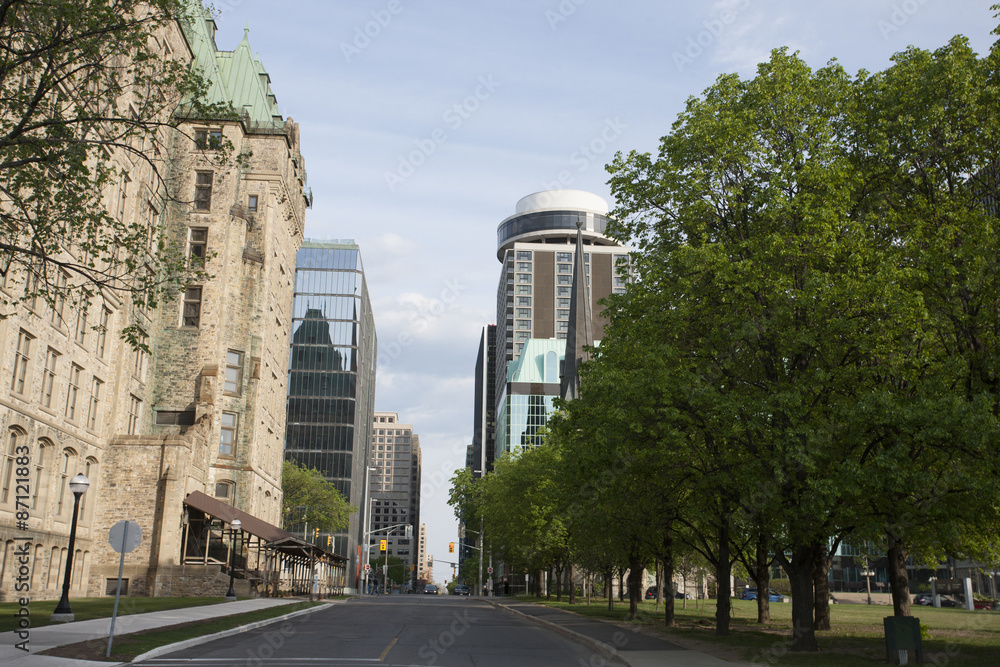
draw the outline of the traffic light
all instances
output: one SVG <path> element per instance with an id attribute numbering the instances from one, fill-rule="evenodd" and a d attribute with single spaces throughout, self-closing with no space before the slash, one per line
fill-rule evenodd
<path id="1" fill-rule="evenodd" d="M 318 540 L 319 534 L 320 534 L 320 530 L 319 528 L 315 528 L 314 531 L 314 540 Z"/>
<path id="2" fill-rule="evenodd" d="M 455 549 L 455 544 L 454 542 L 450 542 L 449 545 L 449 553 L 454 553 Z"/>
<path id="3" fill-rule="evenodd" d="M 332 537 L 333 536 L 329 535 L 327 537 L 327 547 L 330 548 L 332 547 Z"/>
<path id="4" fill-rule="evenodd" d="M 382 552 L 386 552 L 387 550 L 387 539 L 383 539 L 381 540 L 380 541 L 380 551 Z"/>

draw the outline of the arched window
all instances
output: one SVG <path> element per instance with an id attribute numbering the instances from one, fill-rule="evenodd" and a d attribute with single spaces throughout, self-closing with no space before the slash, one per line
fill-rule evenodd
<path id="1" fill-rule="evenodd" d="M 224 479 L 216 481 L 214 496 L 222 501 L 232 503 L 234 499 L 234 495 L 235 485 L 233 481 Z"/>
<path id="2" fill-rule="evenodd" d="M 75 463 L 77 454 L 72 448 L 65 448 L 61 454 L 58 466 L 58 477 L 57 481 L 58 489 L 56 515 L 62 517 L 64 509 L 72 504 L 67 502 L 67 493 L 72 497 L 72 492 L 68 490 L 68 485 L 71 474 L 71 464 Z"/>
<path id="3" fill-rule="evenodd" d="M 48 577 L 46 583 L 46 589 L 52 589 L 58 587 L 61 558 L 61 551 L 59 547 L 52 547 L 50 555 Z"/>
<path id="4" fill-rule="evenodd" d="M 558 354 L 554 351 L 550 351 L 545 354 L 544 369 L 544 383 L 558 383 L 560 379 L 558 374 L 559 370 Z"/>
<path id="5" fill-rule="evenodd" d="M 89 482 L 89 486 L 87 490 L 81 497 L 79 515 L 81 521 L 86 520 L 87 498 L 94 495 L 96 493 L 98 469 L 98 463 L 95 457 L 87 457 L 85 460 L 83 473 L 87 478 Z"/>
<path id="6" fill-rule="evenodd" d="M 42 491 L 47 480 L 45 473 L 46 459 L 55 451 L 53 443 L 43 438 L 38 440 L 38 452 L 34 462 L 35 466 L 35 471 L 31 491 L 31 509 L 34 510 L 39 507 L 40 502 L 44 502 L 44 497 Z"/>
<path id="7" fill-rule="evenodd" d="M 0 502 L 7 503 L 13 500 L 10 492 L 14 485 L 14 474 L 16 466 L 17 451 L 18 445 L 23 445 L 26 441 L 26 434 L 19 429 L 13 428 L 9 431 L 8 438 L 8 442 L 4 459 L 2 475 L 2 489 L 0 489 Z"/>
<path id="8" fill-rule="evenodd" d="M 0 585 L 5 585 L 8 581 L 7 573 L 8 569 L 12 569 L 16 574 L 17 562 L 14 556 L 14 552 L 15 544 L 13 540 L 9 540 L 5 543 L 2 561 L 0 564 Z"/>
<path id="9" fill-rule="evenodd" d="M 32 590 L 42 590 L 43 586 L 43 579 L 44 569 L 43 565 L 45 550 L 42 545 L 36 545 L 35 548 L 32 567 L 31 584 Z"/>

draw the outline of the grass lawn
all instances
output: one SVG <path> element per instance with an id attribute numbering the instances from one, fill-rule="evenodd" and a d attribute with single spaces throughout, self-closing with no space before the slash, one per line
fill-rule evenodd
<path id="1" fill-rule="evenodd" d="M 126 662 L 155 648 L 189 639 L 219 632 L 258 621 L 265 620 L 326 603 L 303 601 L 236 615 L 222 617 L 212 620 L 206 620 L 169 626 L 163 628 L 120 635 L 114 638 L 111 656 L 106 658 L 108 638 L 103 638 L 43 651 L 42 655 L 58 656 L 83 660 Z"/>
<path id="2" fill-rule="evenodd" d="M 165 597 L 161 598 L 141 597 L 122 597 L 119 603 L 118 616 L 221 603 L 226 600 L 221 597 Z M 76 621 L 111 617 L 114 606 L 114 597 L 70 599 L 70 605 Z M 49 619 L 59 600 L 31 601 L 28 607 L 32 627 L 40 627 L 50 625 Z M 18 620 L 15 615 L 21 607 L 17 602 L 0 602 L 0 633 L 17 629 Z"/>
<path id="3" fill-rule="evenodd" d="M 640 619 L 628 622 L 628 603 L 615 601 L 614 611 L 607 611 L 607 600 L 592 599 L 591 605 L 561 603 L 528 597 L 520 599 L 569 610 L 586 616 L 627 623 L 638 623 L 654 629 L 668 639 L 677 639 L 691 647 L 732 659 L 751 661 L 756 665 L 835 666 L 886 664 L 883 618 L 892 614 L 891 607 L 880 605 L 831 605 L 831 630 L 817 633 L 820 650 L 817 654 L 790 654 L 788 650 L 791 627 L 791 603 L 771 603 L 771 622 L 767 627 L 756 624 L 756 601 L 733 600 L 731 632 L 728 637 L 716 637 L 714 628 L 715 600 L 687 601 L 687 609 L 681 609 L 682 601 L 678 600 L 675 612 L 678 628 L 665 629 L 663 607 L 657 608 L 654 601 L 643 601 L 640 606 Z M 970 665 L 1000 664 L 1000 612 L 923 607 L 913 607 L 912 612 L 926 628 L 929 638 L 923 641 L 925 662 L 932 664 Z"/>

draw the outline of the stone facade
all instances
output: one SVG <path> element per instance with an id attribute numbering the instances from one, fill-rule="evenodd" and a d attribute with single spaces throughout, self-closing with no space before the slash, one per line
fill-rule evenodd
<path id="1" fill-rule="evenodd" d="M 108 530 L 120 520 L 136 520 L 144 532 L 140 546 L 124 559 L 130 595 L 224 594 L 228 580 L 215 565 L 182 565 L 180 549 L 186 516 L 183 497 L 197 489 L 271 523 L 280 523 L 285 400 L 295 254 L 302 241 L 308 193 L 297 124 L 280 116 L 266 71 L 251 52 L 247 36 L 233 52 L 217 51 L 209 12 L 195 4 L 193 21 L 168 25 L 157 35 L 164 52 L 198 65 L 208 78 L 213 99 L 238 111 L 238 119 L 190 118 L 163 137 L 162 169 L 178 190 L 168 204 L 149 189 L 148 165 L 139 160 L 125 190 L 108 192 L 108 205 L 123 206 L 120 214 L 141 222 L 150 209 L 159 232 L 182 242 L 194 259 L 204 249 L 206 278 L 148 313 L 116 301 L 113 294 L 79 312 L 58 312 L 40 303 L 0 322 L 0 434 L 5 438 L 0 448 L 0 599 L 12 599 L 16 582 L 15 548 L 31 543 L 31 599 L 60 596 L 73 503 L 67 480 L 81 471 L 90 479 L 78 520 L 71 595 L 105 595 L 108 580 L 117 577 L 119 555 L 108 544 Z M 147 337 L 149 353 L 134 350 L 117 336 L 129 324 L 137 324 Z M 233 144 L 229 161 L 195 140 L 216 132 Z M 18 527 L 15 500 L 19 494 L 29 506 L 26 526 Z M 105 336 L 78 322 L 82 311 L 90 325 L 107 323 Z M 8 280 L 0 289 L 17 289 L 17 280 Z M 109 158 L 126 163 L 124 154 Z M 17 479 L 30 480 L 17 490 Z"/>

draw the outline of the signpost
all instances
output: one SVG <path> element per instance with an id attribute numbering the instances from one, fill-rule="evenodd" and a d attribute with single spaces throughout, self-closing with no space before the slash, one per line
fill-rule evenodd
<path id="1" fill-rule="evenodd" d="M 113 635 L 120 597 L 125 554 L 136 549 L 141 542 L 142 536 L 142 529 L 136 522 L 123 520 L 114 525 L 109 532 L 109 543 L 115 551 L 121 554 L 119 568 L 117 588 L 109 633 L 109 639 L 106 657 L 110 657 L 113 643 Z"/>

